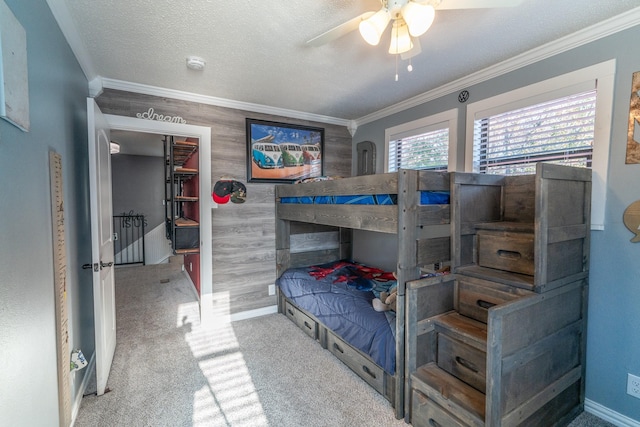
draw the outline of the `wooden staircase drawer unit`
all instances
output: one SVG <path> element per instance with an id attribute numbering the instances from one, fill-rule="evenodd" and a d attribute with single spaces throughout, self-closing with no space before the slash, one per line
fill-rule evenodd
<path id="1" fill-rule="evenodd" d="M 529 275 L 533 276 L 535 271 L 534 256 L 534 234 L 504 231 L 478 230 L 477 234 L 478 258 L 478 265 L 484 267 Z"/>
<path id="2" fill-rule="evenodd" d="M 313 339 L 317 339 L 318 335 L 317 333 L 318 329 L 317 323 L 312 318 L 308 316 L 304 313 L 299 310 L 287 301 L 285 311 L 286 316 L 291 319 L 294 323 Z"/>
<path id="3" fill-rule="evenodd" d="M 370 385 L 380 393 L 384 395 L 384 371 L 373 362 L 357 350 L 347 344 L 330 331 L 327 331 L 327 349 L 340 360 L 357 373 Z"/>

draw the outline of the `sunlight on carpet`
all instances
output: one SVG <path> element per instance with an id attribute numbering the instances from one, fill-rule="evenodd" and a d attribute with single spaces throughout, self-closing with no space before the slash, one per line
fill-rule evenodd
<path id="1" fill-rule="evenodd" d="M 185 329 L 185 339 L 203 375 L 206 379 L 207 385 L 196 391 L 193 398 L 193 426 L 227 425 L 240 426 L 268 426 L 268 422 L 242 353 L 239 350 L 239 345 L 230 323 L 225 322 L 214 328 L 202 328 L 199 323 L 199 307 L 197 302 L 178 305 L 176 327 Z"/>

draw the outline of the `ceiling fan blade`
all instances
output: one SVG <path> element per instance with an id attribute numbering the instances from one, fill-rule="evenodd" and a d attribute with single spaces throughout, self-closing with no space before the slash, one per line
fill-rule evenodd
<path id="1" fill-rule="evenodd" d="M 420 38 L 414 37 L 412 39 L 413 44 L 413 48 L 410 50 L 401 54 L 401 59 L 403 60 L 407 60 L 421 53 L 421 47 L 419 39 Z"/>
<path id="2" fill-rule="evenodd" d="M 317 47 L 323 45 L 341 37 L 357 29 L 361 21 L 365 20 L 374 14 L 376 12 L 366 12 L 323 33 L 311 39 L 306 42 L 307 45 Z"/>
<path id="3" fill-rule="evenodd" d="M 492 8 L 513 7 L 520 5 L 524 0 L 442 0 L 439 5 L 435 7 L 437 10 L 458 9 Z"/>

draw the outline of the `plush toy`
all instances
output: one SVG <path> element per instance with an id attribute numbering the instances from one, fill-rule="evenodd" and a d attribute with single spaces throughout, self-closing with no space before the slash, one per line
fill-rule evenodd
<path id="1" fill-rule="evenodd" d="M 394 286 L 391 292 L 380 292 L 380 298 L 374 298 L 372 302 L 373 307 L 376 311 L 380 312 L 385 311 L 396 311 L 397 291 L 397 286 Z M 396 278 L 395 272 L 392 277 Z"/>

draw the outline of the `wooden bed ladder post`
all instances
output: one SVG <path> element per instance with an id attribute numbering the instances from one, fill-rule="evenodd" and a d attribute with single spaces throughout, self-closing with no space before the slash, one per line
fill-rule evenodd
<path id="1" fill-rule="evenodd" d="M 276 218 L 275 230 L 276 234 L 276 279 L 280 278 L 281 274 L 290 267 L 290 221 L 282 220 Z M 284 309 L 279 291 L 277 292 L 278 298 L 277 297 L 278 313 L 284 313 Z M 277 208 L 277 202 L 276 204 L 276 210 Z"/>
<path id="2" fill-rule="evenodd" d="M 417 216 L 419 199 L 418 188 L 418 171 L 401 169 L 398 173 L 398 261 L 397 266 L 398 298 L 396 316 L 396 363 L 395 406 L 396 418 L 400 419 L 404 417 L 405 410 L 408 410 L 408 400 L 405 395 L 406 373 L 405 347 L 406 343 L 405 324 L 406 282 L 419 278 L 419 269 L 417 263 Z"/>

